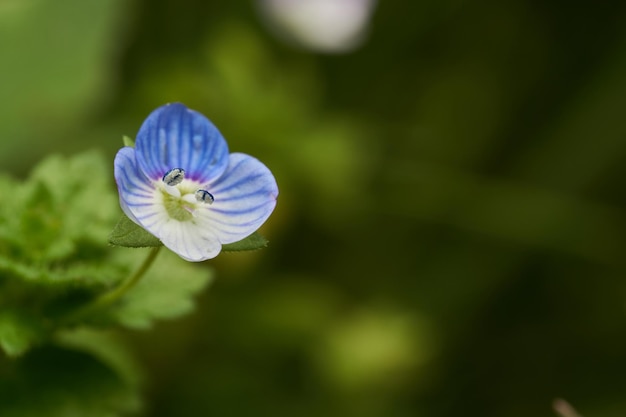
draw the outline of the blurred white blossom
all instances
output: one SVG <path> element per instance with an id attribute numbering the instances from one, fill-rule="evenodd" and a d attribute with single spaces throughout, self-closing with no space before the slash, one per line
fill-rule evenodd
<path id="1" fill-rule="evenodd" d="M 376 4 L 376 0 L 258 0 L 260 10 L 271 29 L 279 36 L 288 41 L 310 50 L 329 53 L 339 53 L 350 52 L 362 44 L 366 36 L 370 19 Z"/>

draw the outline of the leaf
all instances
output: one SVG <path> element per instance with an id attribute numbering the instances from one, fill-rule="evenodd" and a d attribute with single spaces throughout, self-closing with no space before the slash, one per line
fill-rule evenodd
<path id="1" fill-rule="evenodd" d="M 244 251 L 257 250 L 266 247 L 269 241 L 257 232 L 255 232 L 240 241 L 229 244 L 222 245 L 222 252 L 233 252 Z"/>
<path id="2" fill-rule="evenodd" d="M 183 261 L 172 252 L 166 251 L 160 253 L 158 258 L 139 283 L 132 289 L 118 302 L 102 313 L 104 321 L 118 323 L 128 327 L 144 329 L 150 327 L 154 320 L 175 318 L 190 312 L 194 306 L 193 297 L 207 286 L 212 281 L 212 270 L 200 265 Z M 119 251 L 119 256 L 133 259 L 140 261 L 139 251 Z M 98 316 L 94 319 L 98 322 Z"/>
<path id="3" fill-rule="evenodd" d="M 155 247 L 164 246 L 160 240 L 132 221 L 125 215 L 123 215 L 109 236 L 108 242 L 112 245 L 117 246 L 137 248 L 146 247 Z"/>
<path id="4" fill-rule="evenodd" d="M 63 223 L 63 235 L 67 235 L 73 240 L 87 240 L 102 244 L 117 216 L 118 198 L 111 185 L 111 162 L 104 158 L 100 153 L 92 152 L 86 152 L 69 158 L 58 156 L 52 156 L 47 158 L 34 169 L 31 179 L 43 183 L 52 195 L 57 210 Z"/>
<path id="5" fill-rule="evenodd" d="M 97 294 L 113 286 L 128 273 L 133 260 L 125 259 L 121 262 L 113 257 L 105 239 L 118 217 L 119 207 L 110 176 L 111 166 L 99 153 L 88 152 L 71 157 L 55 155 L 46 158 L 35 167 L 27 180 L 22 181 L 0 176 L 0 250 L 0 350 L 12 356 L 20 355 L 37 343 L 45 343 L 53 328 L 64 326 L 63 318 L 68 312 L 92 300 Z"/>
<path id="6" fill-rule="evenodd" d="M 66 293 L 74 289 L 87 288 L 99 289 L 104 286 L 110 285 L 118 280 L 121 273 L 128 269 L 121 265 L 115 264 L 109 259 L 78 262 L 62 266 L 51 267 L 46 265 L 31 265 L 17 262 L 0 254 L 0 286 L 6 282 L 18 280 L 39 286 L 37 292 L 43 291 L 43 287 L 59 287 L 60 291 Z M 5 299 L 0 291 L 0 303 Z M 32 305 L 33 294 L 30 297 Z M 11 296 L 16 299 L 15 294 Z"/>
<path id="7" fill-rule="evenodd" d="M 124 146 L 129 147 L 135 147 L 135 141 L 131 138 L 127 136 L 124 135 L 123 138 L 123 142 Z"/>
<path id="8" fill-rule="evenodd" d="M 20 355 L 43 337 L 43 330 L 35 321 L 11 310 L 0 313 L 0 347 L 10 356 L 14 357 Z"/>
<path id="9" fill-rule="evenodd" d="M 87 152 L 70 158 L 54 155 L 47 158 L 37 165 L 27 181 L 23 182 L 12 180 L 12 189 L 6 192 L 3 185 L 6 181 L 0 181 L 0 190 L 4 202 L 0 207 L 0 249 L 2 253 L 10 254 L 11 259 L 29 264 L 44 265 L 53 262 L 66 264 L 69 259 L 75 257 L 81 260 L 88 258 L 105 256 L 106 237 L 117 217 L 117 200 L 111 186 L 109 165 L 99 153 Z"/>
<path id="10" fill-rule="evenodd" d="M 0 416 L 5 417 L 58 417 L 75 416 L 108 417 L 135 414 L 142 407 L 137 387 L 130 383 L 101 361 L 86 353 L 50 346 L 31 351 L 8 366 L 0 366 Z"/>

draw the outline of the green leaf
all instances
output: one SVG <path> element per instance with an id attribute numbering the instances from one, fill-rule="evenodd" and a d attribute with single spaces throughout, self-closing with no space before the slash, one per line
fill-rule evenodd
<path id="1" fill-rule="evenodd" d="M 160 240 L 132 221 L 125 215 L 123 215 L 109 236 L 108 242 L 112 245 L 117 246 L 138 248 L 145 247 L 153 247 L 164 246 Z"/>
<path id="2" fill-rule="evenodd" d="M 89 152 L 70 157 L 55 155 L 48 157 L 36 166 L 26 181 L 20 181 L 0 175 L 0 308 L 0 350 L 12 356 L 22 354 L 34 345 L 47 342 L 52 329 L 65 326 L 63 318 L 68 312 L 90 301 L 99 293 L 112 287 L 131 271 L 132 259 L 116 259 L 106 241 L 107 236 L 119 215 L 119 205 L 111 179 L 111 163 L 97 153 Z"/>
<path id="3" fill-rule="evenodd" d="M 7 366 L 1 366 L 3 358 L 0 357 L 0 416 L 5 417 L 58 417 L 75 416 L 108 417 L 136 414 L 141 408 L 140 396 L 137 387 L 127 381 L 104 362 L 89 354 L 52 346 L 48 346 L 32 351 Z"/>
<path id="4" fill-rule="evenodd" d="M 46 158 L 34 170 L 26 182 L 10 180 L 13 189 L 5 191 L 6 180 L 0 182 L 3 203 L 0 207 L 0 252 L 9 255 L 11 259 L 29 264 L 67 263 L 71 258 L 86 259 L 105 255 L 106 237 L 116 219 L 119 205 L 110 180 L 110 164 L 98 153 L 89 152 L 69 158 L 57 155 Z"/>
<path id="5" fill-rule="evenodd" d="M 240 241 L 229 244 L 222 245 L 222 252 L 233 252 L 244 251 L 257 250 L 266 247 L 269 241 L 257 232 L 252 233 L 252 234 Z"/>
<path id="6" fill-rule="evenodd" d="M 36 342 L 43 338 L 43 329 L 33 320 L 13 311 L 4 311 L 0 313 L 0 347 L 10 356 L 17 356 L 22 354 Z"/>
<path id="7" fill-rule="evenodd" d="M 118 323 L 127 327 L 144 329 L 150 327 L 155 319 L 172 319 L 188 313 L 194 308 L 193 297 L 207 286 L 212 281 L 212 270 L 200 265 L 184 261 L 172 252 L 165 251 L 159 254 L 158 258 L 139 283 L 120 300 L 102 313 L 103 318 L 94 317 L 96 322 L 101 321 Z M 136 261 L 143 261 L 140 251 L 120 251 L 118 256 L 132 259 Z"/>
<path id="8" fill-rule="evenodd" d="M 67 293 L 75 289 L 88 288 L 100 289 L 104 286 L 109 286 L 117 281 L 121 273 L 125 272 L 127 268 L 122 265 L 111 262 L 111 259 L 97 260 L 71 263 L 63 266 L 52 267 L 45 265 L 25 264 L 0 255 L 0 289 L 3 283 L 19 280 L 30 284 L 39 286 L 37 292 L 45 291 L 43 287 L 58 287 L 60 292 Z M 0 304 L 11 301 L 5 299 L 4 294 L 0 291 Z M 15 294 L 10 294 L 13 299 L 17 298 Z M 33 294 L 30 297 L 32 305 Z"/>
<path id="9" fill-rule="evenodd" d="M 123 138 L 123 142 L 124 146 L 131 147 L 135 147 L 135 141 L 131 138 L 127 136 L 124 135 Z"/>

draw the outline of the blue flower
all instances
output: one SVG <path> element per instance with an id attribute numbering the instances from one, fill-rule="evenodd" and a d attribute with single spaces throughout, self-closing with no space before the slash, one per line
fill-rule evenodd
<path id="1" fill-rule="evenodd" d="M 141 127 L 137 135 L 135 148 L 125 147 L 118 152 L 115 159 L 115 177 L 119 192 L 121 208 L 130 219 L 158 238 L 167 247 L 188 261 L 201 261 L 215 257 L 220 253 L 223 244 L 234 243 L 250 235 L 260 227 L 273 211 L 278 193 L 276 181 L 268 168 L 255 158 L 241 153 L 229 153 L 226 141 L 214 125 L 203 115 L 178 103 L 162 106 L 151 113 Z"/>

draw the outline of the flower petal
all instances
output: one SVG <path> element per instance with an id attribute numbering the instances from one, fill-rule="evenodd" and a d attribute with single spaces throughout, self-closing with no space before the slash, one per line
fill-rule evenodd
<path id="1" fill-rule="evenodd" d="M 154 231 L 155 227 L 166 221 L 168 216 L 163 205 L 159 203 L 159 196 L 151 180 L 146 177 L 139 168 L 136 158 L 136 150 L 130 147 L 124 147 L 117 153 L 114 163 L 114 174 L 118 188 L 121 208 L 130 219 L 150 232 L 156 235 Z"/>
<path id="2" fill-rule="evenodd" d="M 216 127 L 203 115 L 179 103 L 174 103 L 159 107 L 149 115 L 142 125 L 137 135 L 136 144 L 137 160 L 142 171 L 151 179 L 161 179 L 171 168 L 183 168 L 186 178 L 201 182 L 210 181 L 220 176 L 228 165 L 228 148 L 225 140 Z"/>
<path id="3" fill-rule="evenodd" d="M 214 197 L 214 203 L 198 214 L 197 224 L 204 229 L 212 230 L 222 244 L 232 243 L 243 239 L 258 229 L 270 215 L 275 208 L 278 189 L 275 179 L 269 169 L 255 158 L 241 153 L 232 153 L 229 158 L 229 166 L 221 177 L 208 186 L 208 190 Z"/>
<path id="4" fill-rule="evenodd" d="M 194 221 L 180 221 L 171 219 L 159 229 L 158 236 L 165 246 L 186 260 L 195 262 L 202 261 L 213 258 L 219 254 L 221 250 L 221 243 L 214 233 L 209 229 L 202 227 Z"/>

